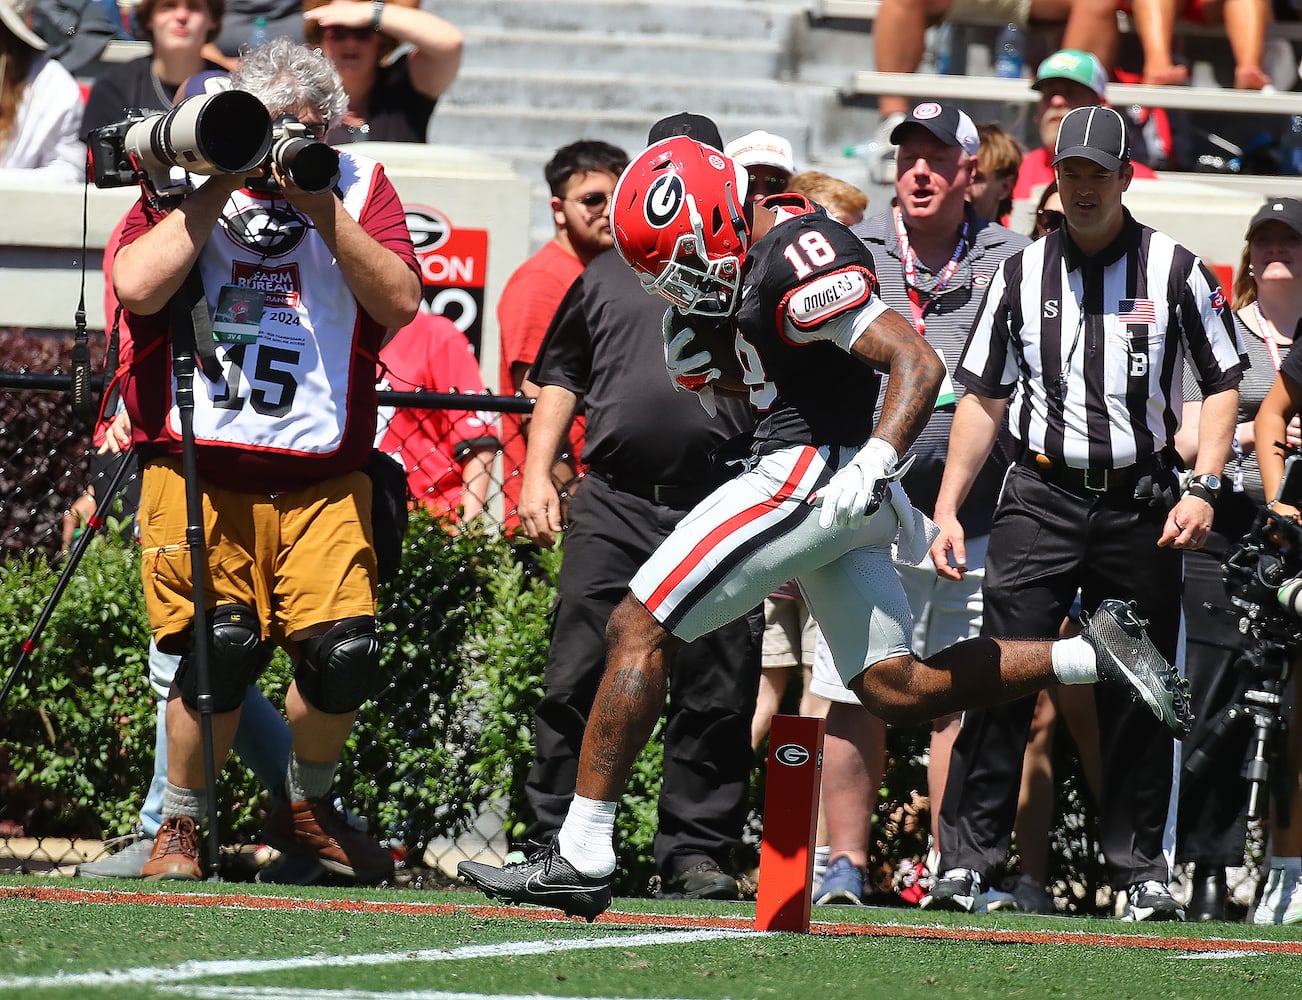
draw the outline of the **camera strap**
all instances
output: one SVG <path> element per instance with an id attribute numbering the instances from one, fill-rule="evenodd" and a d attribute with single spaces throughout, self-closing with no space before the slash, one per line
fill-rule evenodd
<path id="1" fill-rule="evenodd" d="M 209 312 L 198 263 L 190 271 L 173 300 L 173 338 L 181 348 L 193 346 L 194 355 L 205 377 L 212 383 L 218 383 L 223 377 L 223 368 L 217 356 Z"/>

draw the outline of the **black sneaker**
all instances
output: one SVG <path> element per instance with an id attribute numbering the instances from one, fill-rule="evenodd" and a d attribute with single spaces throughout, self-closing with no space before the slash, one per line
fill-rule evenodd
<path id="1" fill-rule="evenodd" d="M 1184 911 L 1173 898 L 1166 884 L 1155 879 L 1129 885 L 1124 911 L 1121 919 L 1127 922 L 1150 921 L 1183 921 L 1185 917 Z"/>
<path id="2" fill-rule="evenodd" d="M 737 879 L 722 871 L 714 861 L 703 860 L 662 885 L 655 893 L 655 897 L 661 899 L 701 899 L 734 901 L 740 899 L 740 891 Z"/>
<path id="3" fill-rule="evenodd" d="M 1093 615 L 1082 616 L 1084 623 L 1083 635 L 1095 649 L 1099 681 L 1125 686 L 1147 705 L 1156 717 L 1166 725 L 1177 738 L 1189 735 L 1193 719 L 1190 709 L 1189 683 L 1158 652 L 1144 630 L 1148 622 L 1139 618 L 1134 605 L 1117 599 L 1105 599 Z"/>
<path id="4" fill-rule="evenodd" d="M 967 913 L 973 913 L 977 907 L 977 899 L 981 892 L 981 878 L 975 870 L 964 868 L 948 869 L 944 874 L 933 886 L 931 890 L 918 904 L 921 909 Z"/>
<path id="5" fill-rule="evenodd" d="M 499 867 L 472 861 L 461 861 L 457 867 L 458 875 L 488 896 L 512 903 L 530 903 L 562 910 L 568 916 L 581 916 L 591 922 L 611 904 L 610 877 L 593 877 L 582 875 L 560 854 L 555 840 L 520 862 L 509 863 Z"/>

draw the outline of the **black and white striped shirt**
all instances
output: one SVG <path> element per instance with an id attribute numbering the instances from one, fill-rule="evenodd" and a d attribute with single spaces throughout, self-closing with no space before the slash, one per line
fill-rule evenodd
<path id="1" fill-rule="evenodd" d="M 1075 468 L 1124 468 L 1152 457 L 1173 442 L 1183 400 L 1182 374 L 1187 360 L 1206 396 L 1236 387 L 1247 362 L 1224 292 L 1199 258 L 1164 234 L 1136 222 L 1127 210 L 1123 229 L 1114 242 L 1098 254 L 1087 258 L 1060 229 L 1007 259 L 998 270 L 966 346 L 956 376 L 969 390 L 990 398 L 1011 398 L 1008 425 L 1023 447 Z"/>

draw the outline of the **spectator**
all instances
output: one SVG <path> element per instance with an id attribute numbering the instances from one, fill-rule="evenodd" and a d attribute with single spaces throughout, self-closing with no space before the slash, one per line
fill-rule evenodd
<path id="1" fill-rule="evenodd" d="M 756 706 L 751 725 L 751 746 L 758 753 L 770 731 L 773 717 L 779 712 L 792 678 L 792 671 L 798 672 L 800 679 L 799 715 L 809 717 L 827 717 L 828 701 L 810 692 L 817 626 L 795 580 L 789 581 L 764 599 L 764 627 L 760 678 Z"/>
<path id="2" fill-rule="evenodd" d="M 221 71 L 222 67 L 205 59 L 201 51 L 215 37 L 222 24 L 225 0 L 142 0 L 135 12 L 139 29 L 152 46 L 151 55 L 106 67 L 96 78 L 88 95 L 82 133 L 123 120 L 129 111 L 166 112 L 174 106 L 177 93 L 189 79 L 203 72 Z"/>
<path id="3" fill-rule="evenodd" d="M 1251 527 L 1260 506 L 1276 495 L 1263 487 L 1254 421 L 1291 350 L 1302 313 L 1302 202 L 1281 197 L 1267 202 L 1251 219 L 1232 293 L 1236 327 L 1251 365 L 1240 386 L 1239 409 L 1224 484 L 1216 501 L 1212 530 L 1203 549 L 1186 553 L 1184 601 L 1186 624 L 1185 672 L 1190 682 L 1197 722 L 1184 747 L 1183 759 L 1189 763 L 1200 746 L 1207 757 L 1205 765 L 1182 775 L 1176 861 L 1192 863 L 1190 916 L 1200 920 L 1224 920 L 1227 893 L 1226 867 L 1243 864 L 1246 838 L 1247 785 L 1241 772 L 1248 754 L 1249 729 L 1235 728 L 1236 738 L 1210 740 L 1228 707 L 1239 702 L 1251 680 L 1238 658 L 1246 644 L 1235 619 L 1206 613 L 1203 606 L 1231 607 L 1222 579 L 1221 564 Z M 1186 402 L 1177 444 L 1187 457 L 1200 423 L 1201 393 L 1186 374 Z M 1292 413 L 1283 433 L 1261 440 L 1263 454 L 1277 440 L 1296 448 L 1302 441 L 1298 418 Z M 1280 923 L 1278 902 L 1267 901 L 1260 912 L 1268 923 Z M 1277 847 L 1284 846 L 1288 833 L 1277 837 Z M 1302 906 L 1294 917 L 1302 920 Z"/>
<path id="4" fill-rule="evenodd" d="M 977 124 L 977 132 L 980 142 L 975 170 L 966 196 L 978 216 L 1007 227 L 1012 210 L 1012 192 L 1016 184 L 1023 157 L 1023 150 L 1020 144 L 996 122 Z"/>
<path id="5" fill-rule="evenodd" d="M 1104 679 L 1148 692 L 1154 711 L 1174 727 L 1182 724 L 1174 669 L 1158 658 L 1126 604 L 1103 604 L 1084 636 L 1053 644 L 968 639 L 924 663 L 908 653 L 908 607 L 890 561 L 893 539 L 906 559 L 920 558 L 930 531 L 897 483 L 896 456 L 913 444 L 940 389 L 946 368 L 908 322 L 876 297 L 871 256 L 854 235 L 800 198 L 781 204 L 781 215 L 763 204 L 752 205 L 747 223 L 738 191 L 742 168 L 688 137 L 654 143 L 622 175 L 611 217 L 618 247 L 642 280 L 675 305 L 666 318 L 666 364 L 677 383 L 697 392 L 707 410 L 725 393 L 747 392 L 753 404 L 766 407 L 742 473 L 720 487 L 683 519 L 636 575 L 610 621 L 607 666 L 584 738 L 575 795 L 555 842 L 521 862 L 498 867 L 467 861 L 458 864 L 459 875 L 499 899 L 538 903 L 593 919 L 609 906 L 617 799 L 663 708 L 666 659 L 685 642 L 746 613 L 782 580 L 797 578 L 824 633 L 843 680 L 869 709 L 896 723 L 915 722 L 1038 689 L 1060 674 L 1091 684 Z M 880 421 L 872 416 L 881 371 L 893 375 Z M 1126 681 L 1112 665 L 1123 662 L 1136 672 Z"/>
<path id="6" fill-rule="evenodd" d="M 1042 189 L 1036 208 L 1031 233 L 1032 240 L 1037 240 L 1059 229 L 1065 218 L 1062 205 L 1062 200 L 1058 192 L 1056 178 Z"/>
<path id="7" fill-rule="evenodd" d="M 129 316 L 136 349 L 123 393 L 142 467 L 143 580 L 151 627 L 160 650 L 183 655 L 168 702 L 168 778 L 160 828 L 143 872 L 149 878 L 194 879 L 201 877 L 199 829 L 205 786 L 196 683 L 191 657 L 193 606 L 186 535 L 187 513 L 177 434 L 169 422 L 172 377 L 168 341 L 185 333 L 169 321 L 185 307 L 168 311 L 190 273 L 199 277 L 210 309 L 225 303 L 236 286 L 258 316 L 256 331 L 197 346 L 194 430 L 207 523 L 223 525 L 206 539 L 208 565 L 243 568 L 214 574 L 208 592 L 211 653 L 212 745 L 219 764 L 228 754 L 247 684 L 261 673 L 275 642 L 286 649 L 296 666 L 285 704 L 293 743 L 286 775 L 287 802 L 273 804 L 262 838 L 279 849 L 315 858 L 325 869 L 367 883 L 391 877 L 392 856 L 337 815 L 326 800 L 338 757 L 359 707 L 379 685 L 379 644 L 375 626 L 376 558 L 364 519 L 372 491 L 365 471 L 375 433 L 375 368 L 363 362 L 378 353 L 385 328 L 405 326 L 416 314 L 421 292 L 417 264 L 397 195 L 378 163 L 342 153 L 340 185 L 331 191 L 309 196 L 272 167 L 281 198 L 253 194 L 242 175 L 217 174 L 161 217 L 142 198 L 128 217 L 113 268 L 114 286 Z M 232 87 L 261 97 L 273 119 L 289 114 L 310 127 L 325 128 L 347 105 L 339 78 L 324 56 L 284 40 L 275 40 L 244 55 Z M 274 379 L 259 379 L 260 337 L 275 341 Z M 219 392 L 209 372 L 225 358 L 243 362 Z M 264 234 L 292 220 L 293 244 L 269 249 Z M 243 245 L 237 234 L 247 232 L 258 245 Z M 251 404 L 229 409 L 235 397 Z M 227 225 L 238 214 L 245 225 Z"/>
<path id="8" fill-rule="evenodd" d="M 724 154 L 746 170 L 748 175 L 747 197 L 754 202 L 768 196 L 785 192 L 795 169 L 792 145 L 788 139 L 762 130 L 756 130 L 733 140 L 724 147 Z"/>
<path id="9" fill-rule="evenodd" d="M 232 72 L 237 66 L 241 48 L 248 46 L 253 39 L 260 19 L 266 36 L 264 41 L 273 38 L 285 38 L 295 42 L 304 42 L 303 3 L 299 0 L 228 0 L 220 32 L 205 52 L 205 57 Z"/>
<path id="10" fill-rule="evenodd" d="M 83 109 L 79 87 L 64 67 L 44 54 L 47 45 L 30 27 L 30 0 L 0 0 L 0 178 L 31 180 L 52 183 L 79 183 L 85 180 L 86 150 L 79 137 Z"/>
<path id="11" fill-rule="evenodd" d="M 930 516 L 943 471 L 956 396 L 950 373 L 960 355 L 984 293 L 1001 261 L 1028 243 L 1026 238 L 980 216 L 967 199 L 981 155 L 977 126 L 957 107 L 920 103 L 889 137 L 897 150 L 894 206 L 853 228 L 873 258 L 882 302 L 907 318 L 947 367 L 932 414 L 908 452 L 912 463 L 902 482 L 915 508 Z M 831 851 L 828 874 L 816 899 L 821 902 L 862 902 L 869 829 L 864 812 L 875 799 L 876 787 L 862 782 L 882 777 L 885 734 L 882 720 L 871 717 L 826 661 L 816 661 L 813 692 L 831 700 L 825 741 L 824 782 Z M 979 484 L 961 513 L 973 541 L 968 553 L 970 574 L 958 582 L 939 577 L 927 559 L 925 565 L 895 564 L 914 622 L 909 644 L 917 657 L 927 658 L 960 641 L 980 634 L 982 566 L 985 541 L 1006 461 L 995 453 L 983 468 Z M 958 715 L 947 715 L 933 722 L 928 768 L 933 840 L 939 849 L 936 813 L 942 797 L 950 747 L 958 730 Z"/>
<path id="12" fill-rule="evenodd" d="M 431 12 L 376 0 L 308 0 L 304 4 L 304 34 L 309 45 L 320 48 L 338 70 L 348 97 L 348 109 L 327 135 L 327 141 L 337 144 L 364 140 L 414 142 L 427 142 L 430 120 L 438 100 L 456 78 L 460 65 L 464 37 L 459 29 Z M 399 46 L 410 46 L 405 52 L 394 55 Z"/>
<path id="13" fill-rule="evenodd" d="M 956 372 L 968 391 L 957 408 L 934 516 L 941 532 L 931 548 L 938 573 L 960 579 L 968 556 L 958 510 L 1006 418 L 1016 439 L 1015 460 L 1002 489 L 987 545 L 983 635 L 1056 636 L 1079 590 L 1087 607 L 1103 592 L 1119 591 L 1136 602 L 1165 657 L 1174 658 L 1179 627 L 1182 550 L 1201 547 L 1211 526 L 1212 504 L 1231 437 L 1242 350 L 1216 279 L 1197 257 L 1162 234 L 1138 224 L 1121 203 L 1132 177 L 1125 120 L 1110 108 L 1078 108 L 1062 119 L 1054 160 L 1067 225 L 1005 260 L 995 276 Z M 1102 847 L 1113 887 L 1126 890 L 1124 920 L 1179 920 L 1184 914 L 1170 894 L 1167 836 L 1174 750 L 1170 735 L 1153 731 L 1142 711 L 1107 689 L 1095 688 L 1103 739 Z M 1035 697 L 965 713 L 953 752 L 941 814 L 942 876 L 923 903 L 938 909 L 971 911 L 991 869 L 1007 850 Z M 1187 357 L 1194 364 L 1205 395 L 1191 486 L 1178 498 L 1178 460 L 1168 436 L 1178 424 L 1180 393 L 1168 379 Z"/>
<path id="14" fill-rule="evenodd" d="M 499 447 L 494 415 L 480 411 L 382 406 L 376 447 L 398 459 L 405 469 L 410 494 L 433 514 L 464 523 L 480 515 L 487 501 L 493 463 Z M 422 311 L 414 321 L 396 332 L 379 352 L 384 371 L 380 388 L 404 392 L 422 391 L 474 395 L 486 392 L 470 342 L 451 320 Z"/>
<path id="15" fill-rule="evenodd" d="M 882 72 L 914 73 L 921 64 L 926 47 L 925 30 L 951 17 L 962 19 L 952 10 L 956 5 L 967 12 L 1020 23 L 1024 27 L 1029 23 L 1064 24 L 1061 45 L 1067 49 L 1085 50 L 1093 54 L 1103 67 L 1115 63 L 1118 34 L 1115 0 L 1021 0 L 1011 5 L 1001 0 L 975 0 L 959 3 L 954 0 L 881 0 L 874 27 L 874 49 L 877 69 Z M 882 121 L 877 134 L 877 147 L 880 151 L 877 180 L 889 184 L 893 171 L 888 162 L 894 156 L 889 134 L 905 116 L 909 106 L 907 98 L 896 95 L 881 95 L 878 104 Z"/>
<path id="16" fill-rule="evenodd" d="M 544 168 L 555 232 L 553 238 L 511 274 L 498 301 L 498 320 L 501 338 L 499 379 L 502 394 L 520 393 L 546 331 L 565 292 L 590 261 L 614 244 L 609 227 L 609 201 L 618 177 L 627 162 L 627 154 L 616 146 L 593 140 L 581 140 L 558 149 Z M 506 531 L 517 527 L 521 477 L 525 456 L 525 441 L 528 419 L 503 414 L 503 488 Z M 553 471 L 553 481 L 563 490 L 575 481 L 582 449 L 583 418 L 576 418 L 567 454 L 561 455 Z M 535 386 L 526 395 L 536 395 Z"/>
<path id="17" fill-rule="evenodd" d="M 1177 18 L 1204 24 L 1224 25 L 1235 63 L 1234 84 L 1235 89 L 1260 90 L 1272 83 L 1262 67 L 1266 36 L 1271 20 L 1271 6 L 1267 0 L 1121 0 L 1120 8 L 1130 13 L 1143 50 L 1143 83 L 1151 85 L 1176 85 L 1188 83 L 1188 68 L 1175 62 L 1172 49 Z"/>
<path id="18" fill-rule="evenodd" d="M 816 170 L 806 170 L 794 175 L 789 182 L 787 190 L 794 193 L 802 194 L 823 208 L 833 218 L 847 226 L 852 226 L 862 222 L 869 198 L 862 190 L 845 181 Z"/>
<path id="19" fill-rule="evenodd" d="M 1026 154 L 1022 162 L 1012 197 L 1016 201 L 1033 199 L 1036 188 L 1053 180 L 1054 172 L 1051 161 L 1060 123 L 1064 116 L 1074 109 L 1084 107 L 1106 106 L 1107 74 L 1099 60 L 1089 52 L 1064 49 L 1052 54 L 1040 63 L 1032 88 L 1041 94 L 1034 115 L 1042 145 Z M 1132 159 L 1131 165 L 1136 178 L 1155 178 L 1155 172 Z"/>

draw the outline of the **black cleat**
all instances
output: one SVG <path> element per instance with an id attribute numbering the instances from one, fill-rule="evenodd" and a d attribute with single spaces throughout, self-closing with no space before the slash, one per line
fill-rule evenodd
<path id="1" fill-rule="evenodd" d="M 461 861 L 456 868 L 459 876 L 489 897 L 512 903 L 529 903 L 562 910 L 567 916 L 581 916 L 590 922 L 607 909 L 611 902 L 610 877 L 593 877 L 582 875 L 560 855 L 556 840 L 551 841 L 524 860 L 499 867 L 472 861 Z"/>
<path id="2" fill-rule="evenodd" d="M 1105 599 L 1092 616 L 1084 617 L 1083 635 L 1095 649 L 1099 681 L 1125 686 L 1157 716 L 1178 739 L 1189 734 L 1193 722 L 1188 682 L 1162 657 L 1145 632 L 1146 621 L 1139 618 L 1134 605 L 1117 599 Z"/>

